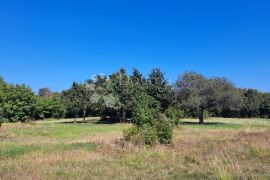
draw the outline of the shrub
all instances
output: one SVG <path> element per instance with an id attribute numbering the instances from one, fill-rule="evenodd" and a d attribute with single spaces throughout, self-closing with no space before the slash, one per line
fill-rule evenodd
<path id="1" fill-rule="evenodd" d="M 173 121 L 171 122 L 175 125 L 178 125 L 180 123 L 180 119 L 184 117 L 184 111 L 178 109 L 174 107 L 171 107 L 165 111 L 165 115 Z"/>
<path id="2" fill-rule="evenodd" d="M 123 132 L 124 136 L 124 140 L 127 141 L 128 141 L 135 145 L 143 145 L 143 137 L 139 136 L 138 137 L 139 132 L 139 128 L 138 128 L 135 126 L 132 127 L 127 129 L 126 128 Z"/>
<path id="3" fill-rule="evenodd" d="M 133 124 L 138 127 L 143 128 L 143 126 L 155 126 L 155 125 L 157 122 L 159 114 L 159 111 L 155 109 L 145 108 L 140 108 L 136 109 L 133 115 Z"/>
<path id="4" fill-rule="evenodd" d="M 142 131 L 142 134 L 144 138 L 144 142 L 146 146 L 147 145 L 153 146 L 157 144 L 159 140 L 158 135 L 158 134 L 155 128 L 151 127 L 146 127 L 148 128 L 144 128 Z"/>
<path id="5" fill-rule="evenodd" d="M 139 128 L 135 126 L 128 129 L 124 130 L 124 137 L 125 141 L 131 142 L 133 145 L 140 146 L 148 145 L 153 146 L 157 144 L 158 142 L 158 138 L 157 134 L 156 129 L 150 127 L 144 128 Z"/>
<path id="6" fill-rule="evenodd" d="M 156 129 L 159 141 L 162 144 L 170 144 L 172 142 L 173 132 L 173 126 L 170 122 L 170 119 L 165 116 L 166 115 L 161 114 L 159 118 L 158 125 L 157 123 Z"/>
<path id="7" fill-rule="evenodd" d="M 133 121 L 134 127 L 131 128 L 124 131 L 124 138 L 125 140 L 130 142 L 135 145 L 148 145 L 153 146 L 157 144 L 158 142 L 162 144 L 169 144 L 172 142 L 173 128 L 172 120 L 171 119 L 166 117 L 165 115 L 154 109 L 146 108 L 139 108 L 134 115 Z"/>

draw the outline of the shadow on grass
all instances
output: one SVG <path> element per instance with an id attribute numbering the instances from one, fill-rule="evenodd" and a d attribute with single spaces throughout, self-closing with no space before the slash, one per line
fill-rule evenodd
<path id="1" fill-rule="evenodd" d="M 67 121 L 65 122 L 61 122 L 61 124 L 92 124 L 95 122 L 91 121 L 84 121 L 86 122 L 80 121 Z"/>
<path id="2" fill-rule="evenodd" d="M 59 122 L 62 124 L 115 124 L 120 123 L 120 120 L 118 118 L 108 117 L 100 120 L 98 119 L 94 119 L 93 121 L 93 119 L 84 121 L 80 119 L 81 120 L 75 120 L 74 118 L 74 121 L 69 121 Z"/>
<path id="3" fill-rule="evenodd" d="M 189 125 L 190 126 L 195 125 L 210 126 L 214 126 L 221 125 L 219 126 L 226 125 L 226 123 L 218 122 L 206 122 L 203 124 L 199 124 L 201 123 L 197 122 L 183 121 L 182 124 L 185 125 Z"/>
<path id="4" fill-rule="evenodd" d="M 115 124 L 120 123 L 120 122 L 119 118 L 113 117 L 107 117 L 98 121 L 94 122 L 94 124 Z"/>

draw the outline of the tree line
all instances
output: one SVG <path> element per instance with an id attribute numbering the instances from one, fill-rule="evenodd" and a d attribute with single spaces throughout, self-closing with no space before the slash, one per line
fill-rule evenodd
<path id="1" fill-rule="evenodd" d="M 253 117 L 270 118 L 270 94 L 261 92 L 253 89 L 244 89 L 236 88 L 230 81 L 225 78 L 216 77 L 212 78 L 207 78 L 201 74 L 194 72 L 187 72 L 181 75 L 174 84 L 170 84 L 166 79 L 164 73 L 158 68 L 152 69 L 151 73 L 146 77 L 135 68 L 130 76 L 123 67 L 120 70 L 108 76 L 98 75 L 93 79 L 89 79 L 82 83 L 73 82 L 70 88 L 59 93 L 53 92 L 47 88 L 41 88 L 37 95 L 27 85 L 13 84 L 5 82 L 3 78 L 0 78 L 0 116 L 1 122 L 7 121 L 12 122 L 51 118 L 84 118 L 90 116 L 100 116 L 102 120 L 113 120 L 121 122 L 136 122 L 139 127 L 141 122 L 150 114 L 164 114 L 177 124 L 179 118 L 188 117 L 198 117 L 200 123 L 204 123 L 204 119 L 209 116 L 220 117 L 226 117 L 249 118 Z"/>

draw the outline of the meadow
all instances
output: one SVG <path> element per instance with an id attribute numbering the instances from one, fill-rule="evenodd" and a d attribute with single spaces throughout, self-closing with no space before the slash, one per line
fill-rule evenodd
<path id="1" fill-rule="evenodd" d="M 264 119 L 233 119 L 215 118 L 207 119 L 204 125 L 197 124 L 198 120 L 188 119 L 183 120 L 181 124 L 174 131 L 173 143 L 167 146 L 163 145 L 159 145 L 155 147 L 136 147 L 122 141 L 122 131 L 132 125 L 128 124 L 112 124 L 100 123 L 97 118 L 87 118 L 87 123 L 81 123 L 80 118 L 75 123 L 73 119 L 35 121 L 28 123 L 4 123 L 0 131 L 0 179 L 80 179 L 225 179 L 270 179 L 270 120 Z"/>

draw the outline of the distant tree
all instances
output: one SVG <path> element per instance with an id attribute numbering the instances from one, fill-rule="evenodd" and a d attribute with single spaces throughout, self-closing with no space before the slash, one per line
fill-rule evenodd
<path id="1" fill-rule="evenodd" d="M 134 68 L 132 74 L 130 78 L 133 84 L 140 88 L 144 88 L 146 81 L 146 80 L 143 76 L 142 74 L 138 69 Z"/>
<path id="2" fill-rule="evenodd" d="M 148 94 L 153 97 L 159 102 L 160 102 L 163 113 L 169 106 L 170 104 L 170 96 L 172 91 L 172 87 L 170 86 L 165 78 L 165 77 L 164 73 L 159 69 L 157 68 L 152 70 L 147 81 L 148 82 L 147 89 Z"/>
<path id="3" fill-rule="evenodd" d="M 133 95 L 133 90 L 131 81 L 125 69 L 121 67 L 120 71 L 113 74 L 110 77 L 111 84 L 113 89 L 113 93 L 118 97 L 119 101 L 119 111 L 120 121 L 125 122 L 126 122 L 128 113 L 130 113 L 132 109 Z"/>
<path id="4" fill-rule="evenodd" d="M 38 94 L 40 96 L 47 99 L 53 96 L 53 92 L 48 88 L 44 87 L 46 88 L 43 88 L 39 89 Z"/>
<path id="5" fill-rule="evenodd" d="M 83 121 L 85 122 L 86 112 L 91 103 L 91 97 L 94 92 L 94 89 L 92 85 L 90 84 L 79 84 L 75 82 L 74 82 L 69 90 L 63 91 L 62 94 L 64 100 L 66 104 L 67 110 L 67 116 L 76 118 L 77 117 L 83 117 Z"/>
<path id="6" fill-rule="evenodd" d="M 263 93 L 262 96 L 262 101 L 260 107 L 260 113 L 261 117 L 266 118 L 270 118 L 270 93 Z"/>
<path id="7" fill-rule="evenodd" d="M 116 95 L 113 90 L 112 82 L 105 76 L 103 76 L 99 75 L 93 83 L 95 88 L 95 89 L 94 93 L 91 99 L 92 103 L 93 103 L 93 107 L 95 107 L 96 111 L 99 112 L 100 118 L 104 120 L 104 118 L 105 120 L 107 115 L 115 115 L 116 112 L 116 115 L 120 108 L 120 104 L 119 99 Z"/>
<path id="8" fill-rule="evenodd" d="M 147 84 L 146 80 L 143 76 L 137 69 L 133 69 L 133 72 L 130 78 L 131 82 L 132 92 L 132 101 L 131 105 L 132 109 L 131 110 L 133 115 L 136 110 L 136 108 L 143 108 L 141 107 L 148 108 L 156 108 L 160 109 L 160 103 L 154 98 L 149 95 L 148 96 L 147 88 Z"/>
<path id="9" fill-rule="evenodd" d="M 34 118 L 36 119 L 55 118 L 63 118 L 65 115 L 65 111 L 66 111 L 65 107 L 64 103 L 65 104 L 63 100 L 59 94 L 53 94 L 49 99 L 39 96 L 36 97 L 36 101 L 34 114 Z"/>
<path id="10" fill-rule="evenodd" d="M 0 75 L 0 128 L 1 126 L 4 121 L 4 114 L 3 110 L 4 102 L 4 92 L 7 85 L 2 77 Z"/>
<path id="11" fill-rule="evenodd" d="M 246 89 L 248 90 L 244 90 L 243 97 L 243 104 L 242 108 L 241 113 L 243 117 L 258 117 L 260 114 L 260 107 L 262 102 L 262 98 L 260 93 L 256 90 L 250 89 Z"/>
<path id="12" fill-rule="evenodd" d="M 177 97 L 180 102 L 185 106 L 194 110 L 198 112 L 199 119 L 199 123 L 202 124 L 204 123 L 204 114 L 206 110 L 210 110 L 214 108 L 220 109 L 231 108 L 237 108 L 237 104 L 239 100 L 235 94 L 235 88 L 232 83 L 227 80 L 223 78 L 219 78 L 207 79 L 203 75 L 193 72 L 187 72 L 181 77 L 177 80 L 176 85 Z"/>

